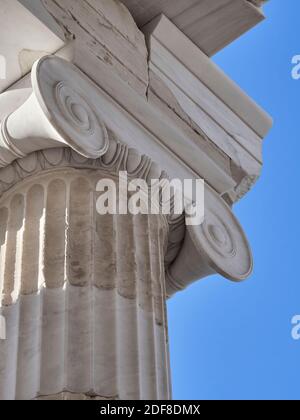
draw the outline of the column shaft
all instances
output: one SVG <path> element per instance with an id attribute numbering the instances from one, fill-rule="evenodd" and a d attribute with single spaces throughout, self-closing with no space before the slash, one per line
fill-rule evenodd
<path id="1" fill-rule="evenodd" d="M 99 215 L 96 210 L 96 182 L 102 177 L 108 177 L 103 171 L 77 170 L 69 168 L 42 173 L 18 184 L 3 196 L 0 203 L 1 229 L 0 233 L 1 265 L 0 275 L 1 313 L 6 319 L 7 339 L 0 342 L 0 399 L 87 399 L 91 398 L 116 399 L 170 399 L 169 367 L 165 299 L 164 255 L 168 230 L 166 220 L 161 215 Z"/>

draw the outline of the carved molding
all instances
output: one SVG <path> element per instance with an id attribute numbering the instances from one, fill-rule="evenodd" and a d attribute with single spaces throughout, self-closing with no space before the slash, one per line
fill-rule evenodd
<path id="1" fill-rule="evenodd" d="M 157 164 L 153 162 L 147 156 L 139 154 L 137 150 L 130 148 L 126 145 L 119 142 L 114 136 L 112 132 L 109 132 L 109 149 L 105 155 L 97 159 L 91 159 L 83 157 L 73 150 L 68 148 L 51 149 L 35 152 L 24 158 L 15 160 L 12 164 L 4 168 L 0 169 L 0 196 L 4 195 L 21 182 L 46 171 L 67 168 L 99 170 L 118 176 L 119 171 L 127 171 L 129 178 L 143 178 L 150 187 L 152 179 L 167 179 L 167 174 L 159 168 Z M 185 231 L 185 220 L 184 215 L 172 215 L 166 219 L 169 226 L 169 239 L 165 257 L 165 262 L 167 266 L 173 262 L 177 255 L 184 239 Z"/>

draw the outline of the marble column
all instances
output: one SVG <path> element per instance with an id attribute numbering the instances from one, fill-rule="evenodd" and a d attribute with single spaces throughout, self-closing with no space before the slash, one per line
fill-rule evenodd
<path id="1" fill-rule="evenodd" d="M 154 102 L 142 101 L 135 111 L 150 119 L 153 129 L 149 129 L 72 64 L 53 55 L 37 61 L 33 67 L 31 77 L 32 89 L 19 89 L 9 92 L 0 99 L 0 313 L 6 324 L 6 340 L 0 340 L 0 400 L 63 399 L 138 399 L 169 400 L 171 395 L 166 307 L 166 299 L 199 279 L 217 273 L 237 282 L 248 277 L 252 269 L 251 251 L 242 229 L 219 190 L 224 181 L 214 174 L 221 168 L 202 152 L 199 166 L 215 184 L 215 188 L 205 182 L 205 208 L 203 224 L 194 226 L 189 224 L 185 218 L 186 207 L 181 214 L 100 215 L 97 211 L 97 183 L 105 177 L 118 184 L 120 172 L 126 171 L 129 180 L 136 179 L 145 181 L 147 192 L 153 180 L 164 181 L 168 176 L 183 182 L 187 179 L 198 180 L 198 176 L 166 141 L 178 145 L 171 135 L 182 135 L 181 129 L 169 123 Z M 195 154 L 189 147 L 181 145 L 182 153 L 193 159 Z M 184 195 L 189 208 L 194 196 Z M 154 133 L 157 123 L 161 130 L 160 135 Z M 166 126 L 158 124 L 160 118 Z"/>
<path id="2" fill-rule="evenodd" d="M 63 164 L 61 169 L 44 170 L 24 179 L 2 196 L 0 203 L 1 249 L 1 275 L 0 279 L 1 311 L 7 322 L 7 340 L 0 342 L 0 399 L 11 400 L 15 399 L 28 400 L 37 398 L 64 399 L 80 398 L 129 399 L 170 399 L 169 367 L 165 297 L 164 257 L 167 243 L 168 223 L 164 215 L 99 215 L 96 210 L 96 183 L 101 179 L 110 175 L 108 170 L 65 168 Z M 48 159 L 63 158 L 68 151 L 62 149 L 50 151 L 29 157 L 27 164 L 21 160 L 17 163 L 23 170 Z M 77 153 L 72 153 L 72 159 L 83 160 Z"/>

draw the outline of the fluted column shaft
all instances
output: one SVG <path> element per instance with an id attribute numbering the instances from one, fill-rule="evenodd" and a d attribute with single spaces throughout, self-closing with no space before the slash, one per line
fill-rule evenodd
<path id="1" fill-rule="evenodd" d="M 0 277 L 1 313 L 6 321 L 6 340 L 0 340 L 0 399 L 87 399 L 91 398 L 116 399 L 170 399 L 169 366 L 165 299 L 164 256 L 168 231 L 168 224 L 162 215 L 99 215 L 96 210 L 96 184 L 101 178 L 110 176 L 106 171 L 66 168 L 57 170 L 46 171 L 18 183 L 3 196 L 0 202 L 0 240 L 1 258 Z"/>

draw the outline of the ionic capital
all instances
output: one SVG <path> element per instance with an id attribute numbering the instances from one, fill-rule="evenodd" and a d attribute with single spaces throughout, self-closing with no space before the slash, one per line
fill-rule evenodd
<path id="1" fill-rule="evenodd" d="M 251 274 L 253 267 L 253 263 L 252 254 L 245 234 L 240 224 L 230 208 L 221 197 L 217 196 L 208 186 L 205 192 L 205 207 L 204 222 L 198 226 L 187 225 L 185 239 L 183 245 L 179 254 L 174 262 L 167 271 L 167 294 L 170 296 L 180 290 L 182 290 L 192 283 L 205 277 L 215 274 L 219 274 L 228 279 L 234 281 L 241 281 L 246 279 Z"/>
<path id="2" fill-rule="evenodd" d="M 95 159 L 105 154 L 108 149 L 108 137 L 107 130 L 97 109 L 97 94 L 92 82 L 79 70 L 70 63 L 55 56 L 47 56 L 36 62 L 31 72 L 32 88 L 32 94 L 23 104 L 7 115 L 1 117 L 0 148 L 0 165 L 3 167 L 8 165 L 17 158 L 22 158 L 33 152 L 38 150 L 68 146 L 83 156 Z M 10 101 L 15 97 L 15 103 L 19 103 L 18 98 L 24 95 L 23 90 L 11 92 L 4 97 L 2 101 Z"/>

